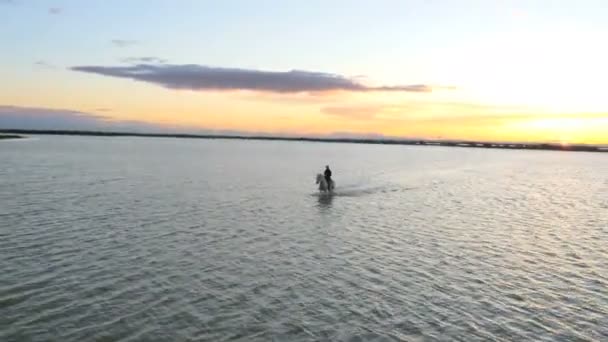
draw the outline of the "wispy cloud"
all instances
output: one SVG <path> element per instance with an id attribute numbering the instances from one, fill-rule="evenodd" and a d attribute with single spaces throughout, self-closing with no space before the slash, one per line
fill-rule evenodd
<path id="1" fill-rule="evenodd" d="M 56 15 L 60 14 L 63 10 L 62 8 L 56 7 L 51 7 L 50 9 L 49 7 L 48 13 L 52 15 Z"/>
<path id="2" fill-rule="evenodd" d="M 139 42 L 135 40 L 117 39 L 115 39 L 110 42 L 115 46 L 121 48 L 133 46 L 139 44 Z"/>
<path id="3" fill-rule="evenodd" d="M 73 130 L 115 132 L 150 133 L 173 134 L 199 134 L 222 135 L 272 135 L 268 133 L 233 130 L 209 129 L 197 127 L 155 123 L 136 120 L 117 120 L 105 115 L 66 109 L 61 109 L 38 107 L 27 107 L 4 105 L 0 105 L 0 129 L 50 130 Z M 106 111 L 106 108 L 98 108 L 97 111 Z"/>
<path id="4" fill-rule="evenodd" d="M 7 129 L 69 130 L 88 130 L 111 131 L 150 132 L 155 133 L 173 131 L 174 128 L 152 123 L 140 121 L 122 120 L 115 120 L 109 117 L 103 115 L 71 110 L 47 108 L 0 105 L 0 128 Z"/>
<path id="5" fill-rule="evenodd" d="M 406 116 L 412 117 L 416 117 L 418 113 L 422 112 L 430 106 L 435 105 L 415 102 L 410 103 L 400 104 L 365 104 L 343 105 L 338 105 L 323 107 L 319 110 L 324 114 L 347 119 L 362 120 L 389 120 L 402 119 Z"/>
<path id="6" fill-rule="evenodd" d="M 147 57 L 128 57 L 120 59 L 121 62 L 126 63 L 132 64 L 147 63 L 159 64 L 163 64 L 168 62 L 168 60 L 156 57 L 153 57 L 149 56 Z"/>
<path id="7" fill-rule="evenodd" d="M 105 125 L 107 118 L 98 115 L 76 111 L 31 107 L 9 106 L 0 106 L 0 127 L 4 128 L 27 129 L 83 129 L 93 127 L 99 127 L 101 122 Z"/>
<path id="8" fill-rule="evenodd" d="M 36 67 L 44 69 L 56 69 L 56 66 L 46 61 L 42 60 L 39 60 L 34 63 L 34 64 Z"/>
<path id="9" fill-rule="evenodd" d="M 456 102 L 413 102 L 400 104 L 377 104 L 341 105 L 323 107 L 319 110 L 324 114 L 351 120 L 396 122 L 407 123 L 433 123 L 439 125 L 478 125 L 489 126 L 517 122 L 539 120 L 559 120 L 570 119 L 583 120 L 608 119 L 608 113 L 552 113 L 539 111 L 532 108 L 516 106 L 503 106 Z"/>
<path id="10" fill-rule="evenodd" d="M 38 107 L 27 107 L 4 105 L 0 105 L 0 129 L 50 130 L 71 130 L 115 132 L 149 133 L 172 134 L 192 134 L 215 135 L 264 136 L 293 136 L 294 134 L 283 132 L 273 132 L 275 133 L 224 129 L 210 129 L 198 127 L 155 123 L 135 120 L 117 120 L 105 115 L 66 109 L 61 109 Z M 106 108 L 99 108 L 95 111 L 106 111 Z"/>
<path id="11" fill-rule="evenodd" d="M 204 90 L 246 90 L 284 93 L 341 91 L 360 92 L 430 92 L 434 87 L 422 84 L 387 86 L 367 86 L 353 79 L 337 74 L 294 70 L 290 71 L 266 71 L 246 69 L 212 67 L 192 64 L 184 65 L 158 64 L 139 64 L 131 66 L 75 66 L 70 69 L 77 71 L 97 74 L 106 76 L 131 79 L 156 84 L 171 89 Z"/>
<path id="12" fill-rule="evenodd" d="M 348 138 L 386 138 L 383 134 L 340 131 L 323 134 L 304 134 L 293 132 L 270 132 L 235 130 L 208 129 L 204 128 L 166 125 L 134 120 L 116 120 L 104 115 L 72 110 L 37 107 L 28 107 L 0 105 L 0 129 L 50 130 L 70 130 L 114 132 L 181 134 L 227 135 L 250 136 L 274 136 L 297 137 L 305 136 L 311 137 Z M 105 108 L 99 108 L 95 111 L 101 111 Z"/>
<path id="13" fill-rule="evenodd" d="M 518 122 L 544 121 L 567 120 L 580 120 L 585 121 L 604 120 L 608 120 L 608 113 L 584 113 L 580 114 L 566 113 L 553 113 L 541 114 L 527 112 L 529 113 L 490 113 L 486 115 L 474 115 L 460 114 L 452 116 L 447 115 L 420 119 L 418 121 L 449 124 L 454 124 L 470 122 L 474 122 L 481 125 L 486 124 L 500 124 Z"/>

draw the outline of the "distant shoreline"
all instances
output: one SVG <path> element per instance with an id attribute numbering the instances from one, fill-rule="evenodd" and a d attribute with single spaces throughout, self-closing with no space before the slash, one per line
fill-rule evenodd
<path id="1" fill-rule="evenodd" d="M 1 134 L 2 132 L 0 129 L 0 140 L 17 139 L 25 138 L 23 136 L 11 134 Z"/>
<path id="2" fill-rule="evenodd" d="M 289 141 L 300 141 L 334 143 L 382 144 L 387 145 L 407 145 L 461 147 L 475 148 L 498 149 L 539 150 L 564 151 L 587 152 L 608 152 L 608 146 L 580 145 L 582 144 L 568 145 L 545 143 L 506 143 L 475 141 L 419 140 L 420 139 L 375 139 L 353 138 L 323 138 L 301 137 L 257 136 L 229 135 L 183 134 L 144 133 L 124 132 L 111 132 L 91 131 L 69 130 L 33 130 L 11 129 L 0 129 L 0 139 L 24 138 L 18 134 L 66 135 L 91 136 L 116 137 L 126 137 L 130 136 L 137 137 L 178 138 L 201 139 L 215 139 Z"/>

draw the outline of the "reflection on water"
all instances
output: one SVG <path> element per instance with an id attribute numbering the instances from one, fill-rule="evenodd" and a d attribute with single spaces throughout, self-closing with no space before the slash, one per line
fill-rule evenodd
<path id="1" fill-rule="evenodd" d="M 323 209 L 327 209 L 331 208 L 332 202 L 334 198 L 336 195 L 329 193 L 321 193 L 317 195 L 318 202 L 318 206 Z"/>
<path id="2" fill-rule="evenodd" d="M 327 341 L 551 341 L 608 341 L 608 244 L 607 225 L 608 164 L 604 155 L 537 151 L 510 151 L 369 145 L 137 138 L 44 137 L 0 146 L 0 341 L 187 341 Z M 333 195 L 318 195 L 312 176 L 330 160 L 338 186 Z"/>

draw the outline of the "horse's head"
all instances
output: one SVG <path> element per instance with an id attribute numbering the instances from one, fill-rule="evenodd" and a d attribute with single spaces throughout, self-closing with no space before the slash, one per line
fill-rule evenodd
<path id="1" fill-rule="evenodd" d="M 324 177 L 322 174 L 317 174 L 316 179 L 316 184 L 318 184 L 323 181 Z"/>

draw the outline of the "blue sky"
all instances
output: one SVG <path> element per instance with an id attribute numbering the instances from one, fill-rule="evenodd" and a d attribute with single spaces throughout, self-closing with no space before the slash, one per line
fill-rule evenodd
<path id="1" fill-rule="evenodd" d="M 163 57 L 174 62 L 204 61 L 208 64 L 239 67 L 288 69 L 298 67 L 315 70 L 331 70 L 337 72 L 359 71 L 360 64 L 371 71 L 384 72 L 378 62 L 397 64 L 415 73 L 415 67 L 403 65 L 429 55 L 437 47 L 454 45 L 458 41 L 473 43 L 481 36 L 494 32 L 498 33 L 515 30 L 543 30 L 571 25 L 606 28 L 606 3 L 602 1 L 422 1 L 220 1 L 73 1 L 5 0 L 0 15 L 4 27 L 3 44 L 16 53 L 4 56 L 16 64 L 33 57 L 62 64 L 111 63 L 116 61 L 118 52 L 106 48 L 112 39 L 134 40 L 138 42 L 122 53 Z M 61 9 L 57 15 L 48 15 L 49 8 Z"/>

